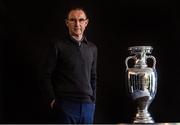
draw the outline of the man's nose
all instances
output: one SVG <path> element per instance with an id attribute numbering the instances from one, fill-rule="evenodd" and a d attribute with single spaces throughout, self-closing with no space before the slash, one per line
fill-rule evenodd
<path id="1" fill-rule="evenodd" d="M 80 21 L 78 20 L 75 21 L 75 26 L 79 26 L 80 25 Z"/>

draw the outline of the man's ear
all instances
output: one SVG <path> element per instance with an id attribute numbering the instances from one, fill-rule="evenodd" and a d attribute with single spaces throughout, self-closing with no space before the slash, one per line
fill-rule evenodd
<path id="1" fill-rule="evenodd" d="M 68 20 L 66 18 L 65 21 L 66 26 L 68 26 Z"/>
<path id="2" fill-rule="evenodd" d="M 89 18 L 88 20 L 87 18 L 85 24 L 86 22 L 86 26 L 87 26 L 89 22 Z"/>

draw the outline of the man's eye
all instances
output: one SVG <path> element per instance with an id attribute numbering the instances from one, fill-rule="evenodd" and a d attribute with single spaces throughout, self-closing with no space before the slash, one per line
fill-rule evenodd
<path id="1" fill-rule="evenodd" d="M 85 19 L 81 19 L 78 21 L 82 22 L 86 20 Z"/>
<path id="2" fill-rule="evenodd" d="M 74 22 L 76 20 L 74 19 L 69 19 L 69 21 Z"/>
<path id="3" fill-rule="evenodd" d="M 82 19 L 77 20 L 79 19 L 69 19 L 70 22 L 78 22 L 82 23 L 87 20 L 85 19 L 82 18 Z"/>

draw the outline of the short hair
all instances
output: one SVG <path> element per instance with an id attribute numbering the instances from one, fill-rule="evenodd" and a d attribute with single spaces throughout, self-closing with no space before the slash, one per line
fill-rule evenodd
<path id="1" fill-rule="evenodd" d="M 72 7 L 68 9 L 66 13 L 66 19 L 68 19 L 68 17 L 71 11 L 78 10 L 80 10 L 84 12 L 86 17 L 87 18 L 88 18 L 87 11 L 86 12 L 85 8 L 81 7 Z"/>

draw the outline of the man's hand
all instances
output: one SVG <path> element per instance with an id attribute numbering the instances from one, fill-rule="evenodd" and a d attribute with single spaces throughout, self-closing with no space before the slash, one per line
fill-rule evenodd
<path id="1" fill-rule="evenodd" d="M 53 109 L 55 101 L 55 99 L 53 100 L 52 101 L 50 104 L 51 109 Z"/>

